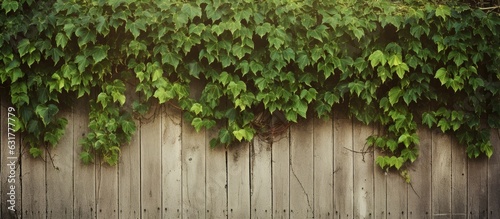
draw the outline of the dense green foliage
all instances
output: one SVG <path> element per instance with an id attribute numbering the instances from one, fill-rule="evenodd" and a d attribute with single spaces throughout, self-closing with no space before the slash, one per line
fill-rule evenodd
<path id="1" fill-rule="evenodd" d="M 416 132 L 420 124 L 454 134 L 462 144 L 467 145 L 468 156 L 491 155 L 493 149 L 489 139 L 489 129 L 500 127 L 500 18 L 496 12 L 455 5 L 408 5 L 386 1 L 339 0 L 326 2 L 317 0 L 219 1 L 199 0 L 192 2 L 110 0 L 81 0 L 65 1 L 3 0 L 0 11 L 0 78 L 19 114 L 18 128 L 24 133 L 24 140 L 35 157 L 43 152 L 43 147 L 54 145 L 63 134 L 67 120 L 57 115 L 68 99 L 91 96 L 90 131 L 84 140 L 81 156 L 84 162 L 91 162 L 95 150 L 110 164 L 116 164 L 121 146 L 129 141 L 136 129 L 132 113 L 146 113 L 153 102 L 177 104 L 184 112 L 184 116 L 197 130 L 213 127 L 218 121 L 224 124 L 211 145 L 228 145 L 236 141 L 250 141 L 257 132 L 267 132 L 253 122 L 258 114 L 282 115 L 287 121 L 295 122 L 308 116 L 329 117 L 334 107 L 346 104 L 352 116 L 367 124 L 379 124 L 386 128 L 384 134 L 367 138 L 368 143 L 384 151 L 386 155 L 376 159 L 381 168 L 400 167 L 417 159 L 419 138 Z M 140 93 L 139 98 L 133 101 L 124 94 L 128 89 Z M 201 86 L 201 95 L 189 94 L 193 83 Z M 126 102 L 134 109 L 127 111 Z"/>

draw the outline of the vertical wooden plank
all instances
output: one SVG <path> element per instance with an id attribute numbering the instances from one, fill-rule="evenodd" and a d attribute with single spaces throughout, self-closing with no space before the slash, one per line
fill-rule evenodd
<path id="1" fill-rule="evenodd" d="M 408 200 L 407 196 L 408 192 L 408 185 L 400 175 L 398 171 L 392 171 L 388 173 L 387 178 L 387 218 L 399 218 L 403 219 L 408 217 L 407 208 L 408 204 Z"/>
<path id="2" fill-rule="evenodd" d="M 245 142 L 233 145 L 228 148 L 227 155 L 227 206 L 229 213 L 229 218 L 250 218 L 250 150 L 249 143 Z"/>
<path id="3" fill-rule="evenodd" d="M 451 191 L 452 209 L 452 214 L 453 218 L 460 219 L 460 218 L 465 219 L 467 215 L 467 177 L 467 160 L 468 162 L 466 151 L 464 146 L 458 144 L 457 139 L 452 139 L 452 176 L 452 186 Z M 484 166 L 480 167 L 486 172 L 486 162 L 483 162 Z M 485 206 L 486 211 L 487 206 Z M 485 180 L 485 184 L 487 183 Z"/>
<path id="4" fill-rule="evenodd" d="M 353 218 L 353 152 L 352 154 L 353 146 L 353 126 L 352 119 L 348 118 L 347 113 L 344 111 L 335 110 L 334 115 L 334 166 L 336 172 L 334 176 L 334 190 L 335 198 L 334 196 L 335 217 L 346 218 Z"/>
<path id="5" fill-rule="evenodd" d="M 409 213 L 408 218 L 413 219 L 431 218 L 430 211 L 431 213 L 431 176 L 432 166 L 431 162 L 432 156 L 432 135 L 430 130 L 421 126 L 417 132 L 417 133 L 420 138 L 420 145 L 418 145 L 419 151 L 419 155 L 417 159 L 408 170 L 411 178 L 410 188 L 408 190 L 408 211 Z"/>
<path id="6" fill-rule="evenodd" d="M 486 156 L 482 156 L 478 158 L 470 159 L 468 163 L 468 198 L 467 196 L 468 204 L 468 218 L 487 218 L 488 206 L 488 175 L 487 160 Z M 497 198 L 500 195 L 500 194 L 497 194 Z"/>
<path id="7" fill-rule="evenodd" d="M 491 130 L 491 142 L 494 149 L 492 157 L 488 160 L 488 200 L 489 218 L 500 218 L 500 198 L 498 194 L 500 194 L 500 134 L 500 130 Z"/>
<path id="8" fill-rule="evenodd" d="M 333 177 L 334 173 L 333 160 L 333 128 L 332 119 L 325 120 L 314 118 L 314 125 L 313 143 L 314 153 L 314 218 L 333 218 L 333 199 L 334 195 L 333 186 Z"/>
<path id="9" fill-rule="evenodd" d="M 21 170 L 22 174 L 22 186 L 23 190 L 22 195 L 22 200 L 23 218 L 44 219 L 47 217 L 46 210 L 46 180 L 45 163 L 41 158 L 35 159 L 29 154 L 28 147 L 24 147 L 22 154 L 22 166 Z M 45 155 L 43 159 L 47 159 Z"/>
<path id="10" fill-rule="evenodd" d="M 366 144 L 366 139 L 370 136 L 374 135 L 374 131 L 373 126 L 366 126 L 359 122 L 355 122 L 353 128 L 354 143 L 353 148 L 354 162 L 353 191 L 354 195 L 353 199 L 354 203 L 354 218 L 374 218 L 374 171 L 373 167 L 374 163 L 373 151 Z"/>
<path id="11" fill-rule="evenodd" d="M 205 151 L 206 147 L 205 140 L 205 131 L 204 129 L 197 133 L 189 122 L 183 120 L 182 125 L 182 200 L 183 218 L 205 218 L 205 172 Z"/>
<path id="12" fill-rule="evenodd" d="M 442 134 L 439 130 L 435 130 L 432 134 L 432 178 L 432 209 L 433 218 L 451 218 L 451 148 L 451 140 L 449 136 Z"/>
<path id="13" fill-rule="evenodd" d="M 313 119 L 309 119 L 302 121 L 298 124 L 290 127 L 290 192 L 290 218 L 314 218 L 314 190 L 313 185 L 314 187 L 313 148 Z"/>
<path id="14" fill-rule="evenodd" d="M 382 218 L 385 219 L 387 218 L 387 200 L 388 196 L 387 181 L 387 177 L 388 173 L 384 170 L 380 168 L 380 166 L 374 163 L 374 185 L 375 205 L 374 203 L 375 211 L 374 209 L 376 219 Z M 382 156 L 381 150 L 374 150 L 374 157 Z M 378 135 L 382 135 L 385 131 L 380 126 L 376 128 L 378 131 Z"/>
<path id="15" fill-rule="evenodd" d="M 253 141 L 252 148 L 250 156 L 251 186 L 251 218 L 272 218 L 272 182 L 271 165 L 272 167 L 271 158 L 271 144 L 262 140 L 258 137 L 255 137 Z"/>
<path id="16" fill-rule="evenodd" d="M 290 209 L 289 204 L 290 193 L 289 188 L 289 132 L 288 130 L 280 136 L 275 136 L 275 141 L 272 145 L 272 187 L 273 209 L 273 218 L 289 218 Z"/>
<path id="17" fill-rule="evenodd" d="M 14 126 L 15 118 L 12 116 L 18 116 L 18 111 L 14 108 L 8 108 L 12 106 L 6 101 L 7 97 L 3 92 L 0 96 L 0 118 L 1 123 L 0 126 L 0 146 L 1 144 L 0 153 L 0 165 L 1 163 L 0 171 L 1 175 L 0 176 L 0 198 L 1 196 L 0 205 L 0 218 L 20 218 L 23 216 L 21 200 L 22 202 L 21 165 L 21 156 L 22 146 L 20 141 L 21 137 L 20 133 L 13 132 L 16 127 Z"/>
<path id="18" fill-rule="evenodd" d="M 95 164 L 91 164 L 87 165 L 83 164 L 79 156 L 81 149 L 80 141 L 88 133 L 88 128 L 89 98 L 86 96 L 75 101 L 74 107 L 75 111 L 74 112 L 73 134 L 74 159 L 73 157 L 74 177 L 73 183 L 74 191 L 74 218 L 83 219 L 95 218 L 96 212 L 96 191 L 95 184 L 96 171 Z"/>
<path id="19" fill-rule="evenodd" d="M 141 212 L 142 218 L 160 218 L 162 213 L 161 209 L 162 205 L 162 191 L 161 180 L 162 172 L 161 168 L 162 158 L 161 160 L 162 150 L 161 138 L 162 130 L 162 113 L 159 105 L 155 104 L 151 109 L 149 114 L 145 116 L 150 119 L 141 120 L 141 153 Z"/>
<path id="20" fill-rule="evenodd" d="M 141 190 L 140 153 L 140 141 L 141 125 L 139 120 L 133 119 L 136 127 L 136 131 L 133 135 L 129 144 L 125 145 L 121 148 L 120 157 L 118 165 L 118 190 L 119 188 L 118 196 L 118 207 L 119 209 L 118 214 L 119 218 L 124 218 L 137 219 L 141 217 L 141 198 L 140 194 Z M 127 84 L 127 89 L 125 93 L 127 100 L 124 107 L 131 108 L 133 100 L 138 98 L 138 93 L 135 93 L 135 87 L 130 84 Z"/>
<path id="21" fill-rule="evenodd" d="M 250 173 L 249 162 L 249 143 L 239 143 L 231 146 L 228 150 L 227 162 L 228 180 L 228 188 L 227 192 L 228 196 L 228 205 L 229 217 L 227 218 L 232 218 L 236 219 L 241 218 L 250 218 L 250 181 L 249 177 Z"/>
<path id="22" fill-rule="evenodd" d="M 110 166 L 106 163 L 104 163 L 101 159 L 97 159 L 99 162 L 97 169 L 96 184 L 96 199 L 97 205 L 97 218 L 107 219 L 118 218 L 118 165 Z"/>
<path id="23" fill-rule="evenodd" d="M 226 158 L 226 150 L 225 146 L 221 145 L 211 149 L 209 144 L 210 140 L 218 135 L 219 126 L 206 131 L 207 133 L 206 141 L 207 145 L 203 146 L 206 148 L 206 185 L 205 189 L 206 193 L 206 218 L 223 218 L 227 217 L 227 210 L 228 206 L 227 197 L 227 181 Z M 238 174 L 244 175 L 245 171 Z"/>
<path id="24" fill-rule="evenodd" d="M 163 130 L 162 147 L 162 194 L 164 212 L 163 213 L 163 218 L 181 218 L 182 208 L 182 169 L 181 165 L 182 161 L 181 153 L 182 145 L 181 137 L 182 126 L 181 128 L 182 118 L 181 111 L 168 104 L 166 107 L 166 114 L 163 114 L 162 123 Z"/>
<path id="25" fill-rule="evenodd" d="M 66 109 L 62 111 L 60 116 L 67 119 L 68 121 L 64 134 L 56 146 L 50 150 L 49 156 L 51 156 L 46 166 L 47 176 L 46 174 L 47 186 L 47 210 L 48 218 L 69 218 L 73 217 L 73 179 L 73 143 L 73 114 L 72 109 Z"/>

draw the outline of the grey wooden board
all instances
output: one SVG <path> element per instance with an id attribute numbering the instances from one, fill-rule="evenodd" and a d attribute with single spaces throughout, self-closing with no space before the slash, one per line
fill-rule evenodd
<path id="1" fill-rule="evenodd" d="M 353 146 L 353 126 L 352 119 L 348 118 L 345 112 L 335 111 L 334 114 L 334 166 L 335 170 L 334 179 L 334 192 L 335 196 L 334 199 L 335 217 L 346 218 L 353 218 L 353 164 L 353 152 L 352 154 Z"/>
<path id="2" fill-rule="evenodd" d="M 451 216 L 451 164 L 452 166 L 451 159 L 451 138 L 443 134 L 438 130 L 434 130 L 432 133 L 432 166 L 432 211 L 433 217 L 438 217 L 447 218 Z"/>
<path id="3" fill-rule="evenodd" d="M 46 165 L 47 205 L 47 218 L 73 218 L 73 203 L 66 200 L 73 200 L 74 196 L 73 187 L 72 183 L 67 182 L 73 182 L 73 148 L 73 127 L 74 123 L 73 118 L 73 114 L 71 109 L 66 109 L 60 112 L 60 116 L 67 119 L 68 123 L 65 130 L 65 134 L 61 138 L 56 146 L 52 148 L 48 154 L 51 157 Z"/>
<path id="4" fill-rule="evenodd" d="M 140 163 L 140 121 L 134 121 L 136 125 L 137 131 L 132 138 L 130 143 L 122 147 L 118 166 L 119 172 L 118 178 L 119 180 L 119 218 L 128 219 L 137 219 L 141 217 L 141 198 L 140 196 L 141 192 L 140 187 L 141 183 L 140 174 L 141 176 Z"/>
<path id="5" fill-rule="evenodd" d="M 73 184 L 75 197 L 70 201 L 74 203 L 74 218 L 88 219 L 89 218 L 95 218 L 96 212 L 96 190 L 95 186 L 96 174 L 95 164 L 89 164 L 87 165 L 83 164 L 79 156 L 82 149 L 79 143 L 84 136 L 88 133 L 88 127 L 89 99 L 85 96 L 75 102 L 74 110 L 73 134 L 73 145 L 74 151 L 73 155 L 74 177 Z"/>
<path id="6" fill-rule="evenodd" d="M 206 183 L 205 187 L 206 193 L 206 218 L 222 218 L 227 217 L 228 211 L 227 213 L 228 203 L 227 199 L 228 197 L 227 187 L 226 154 L 226 149 L 224 144 L 211 149 L 209 145 L 205 145 L 206 151 Z M 210 140 L 218 135 L 217 128 L 207 130 L 206 144 L 208 144 Z"/>
<path id="7" fill-rule="evenodd" d="M 141 200 L 141 214 L 142 218 L 160 218 L 162 214 L 161 207 L 162 209 L 162 188 L 161 184 L 162 178 L 162 172 L 161 168 L 162 158 L 161 159 L 162 151 L 161 143 L 162 125 L 162 115 L 161 108 L 156 104 L 152 106 L 151 113 L 145 117 L 149 118 L 153 118 L 148 120 L 141 120 Z"/>
<path id="8" fill-rule="evenodd" d="M 488 161 L 484 155 L 479 158 L 469 160 L 468 165 L 468 186 L 467 190 L 468 196 L 466 200 L 468 200 L 468 213 L 467 217 L 472 218 L 487 218 L 488 214 L 488 176 L 488 170 L 489 169 L 485 168 Z"/>
<path id="9" fill-rule="evenodd" d="M 272 177 L 271 166 L 271 144 L 262 140 L 258 137 L 254 137 L 253 143 L 251 147 L 250 162 L 250 168 L 251 174 L 250 178 L 251 182 L 251 218 L 271 218 L 272 214 L 272 185 L 271 181 Z"/>
<path id="10" fill-rule="evenodd" d="M 289 204 L 290 193 L 289 188 L 289 133 L 288 131 L 280 136 L 275 137 L 277 139 L 272 145 L 272 182 L 273 212 L 273 218 L 289 218 L 290 209 Z"/>
<path id="11" fill-rule="evenodd" d="M 100 218 L 105 219 L 118 218 L 118 166 L 110 166 L 107 164 L 101 163 L 97 165 L 96 180 L 96 192 L 97 214 L 97 218 L 100 219 Z M 100 163 L 102 161 L 99 159 Z"/>
<path id="12" fill-rule="evenodd" d="M 408 168 L 411 180 L 408 190 L 408 218 L 414 219 L 431 218 L 431 188 L 432 190 L 431 174 L 432 162 L 431 164 L 432 154 L 432 135 L 430 130 L 421 126 L 417 133 L 420 138 L 420 144 L 418 145 L 419 155 L 416 161 Z"/>
<path id="13" fill-rule="evenodd" d="M 452 137 L 452 146 L 451 150 L 452 152 L 451 156 L 452 162 L 451 169 L 452 167 L 452 175 L 451 173 L 452 181 L 451 195 L 452 205 L 452 212 L 453 218 L 466 218 L 467 214 L 467 165 L 468 160 L 465 148 L 463 145 L 459 145 L 456 139 Z"/>
<path id="14" fill-rule="evenodd" d="M 236 219 L 241 218 L 250 218 L 250 181 L 249 176 L 250 172 L 249 165 L 249 143 L 243 142 L 245 143 L 238 143 L 229 147 L 227 153 L 228 153 L 227 160 L 227 180 L 228 214 L 228 218 L 232 218 Z"/>
<path id="15" fill-rule="evenodd" d="M 289 175 L 290 179 L 290 191 L 294 191 L 290 193 L 290 218 L 314 218 L 314 178 L 313 180 L 314 174 L 313 160 L 314 156 L 313 151 L 313 119 L 309 119 L 301 122 L 301 125 L 292 125 L 290 128 L 290 171 Z"/>
<path id="16" fill-rule="evenodd" d="M 374 186 L 375 202 L 374 207 L 375 205 L 375 218 L 383 218 L 383 219 L 387 218 L 387 205 L 386 201 L 387 197 L 387 173 L 380 168 L 378 164 L 374 164 Z M 382 156 L 383 154 L 378 150 L 374 150 L 374 157 Z M 385 134 L 381 127 L 377 127 L 377 131 L 378 135 Z"/>
<path id="17" fill-rule="evenodd" d="M 183 202 L 182 209 L 183 209 L 182 216 L 184 218 L 205 218 L 205 199 L 206 195 L 205 186 L 205 152 L 206 148 L 205 137 L 205 129 L 197 133 L 191 125 L 191 124 L 183 120 L 182 127 L 182 204 Z"/>
<path id="18" fill-rule="evenodd" d="M 390 171 L 387 176 L 387 192 L 386 196 L 387 204 L 387 218 L 407 218 L 408 215 L 407 210 L 407 205 L 408 201 L 407 197 L 408 193 L 408 185 L 400 175 L 398 171 Z"/>
<path id="19" fill-rule="evenodd" d="M 1 196 L 0 205 L 0 218 L 22 218 L 22 205 L 21 166 L 20 161 L 22 148 L 21 143 L 21 135 L 13 130 L 14 128 L 14 119 L 12 115 L 18 116 L 17 111 L 11 111 L 12 114 L 9 117 L 9 107 L 11 107 L 6 98 L 2 93 L 0 103 L 1 103 L 0 110 L 0 122 L 1 120 L 0 128 L 1 140 L 0 157 L 0 178 L 0 192 Z"/>
<path id="20" fill-rule="evenodd" d="M 492 156 L 488 162 L 488 200 L 489 218 L 500 218 L 500 130 L 491 130 L 491 142 L 494 148 Z"/>
<path id="21" fill-rule="evenodd" d="M 163 131 L 162 136 L 162 184 L 163 214 L 163 218 L 181 218 L 182 208 L 182 150 L 182 126 L 181 128 L 182 118 L 181 111 L 170 105 L 165 107 L 166 113 L 162 115 L 162 127 Z"/>
<path id="22" fill-rule="evenodd" d="M 327 120 L 314 118 L 313 148 L 314 150 L 314 187 L 314 218 L 332 218 L 334 214 L 333 209 L 333 199 L 334 195 L 333 190 L 333 178 L 334 174 L 333 159 L 333 126 L 332 119 Z"/>
<path id="23" fill-rule="evenodd" d="M 22 169 L 22 185 L 23 189 L 22 196 L 22 200 L 23 218 L 44 219 L 47 217 L 46 211 L 46 188 L 45 165 L 44 161 L 40 159 L 33 159 L 29 153 L 27 147 L 24 147 L 22 154 Z"/>
<path id="24" fill-rule="evenodd" d="M 366 138 L 375 134 L 373 126 L 367 126 L 359 122 L 354 122 L 353 127 L 353 152 L 352 150 L 353 158 L 353 165 L 354 170 L 353 175 L 353 186 L 354 218 L 374 218 L 374 168 L 373 170 L 374 162 L 374 156 L 373 149 L 366 145 Z"/>

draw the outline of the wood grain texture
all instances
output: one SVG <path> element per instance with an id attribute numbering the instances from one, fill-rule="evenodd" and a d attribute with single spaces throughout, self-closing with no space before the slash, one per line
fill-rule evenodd
<path id="1" fill-rule="evenodd" d="M 140 140 L 141 126 L 139 121 L 135 120 L 136 127 L 138 131 L 132 138 L 130 143 L 122 148 L 118 166 L 119 172 L 118 176 L 119 182 L 119 218 L 128 219 L 137 219 L 141 217 L 141 177 L 140 154 L 141 144 Z"/>
<path id="2" fill-rule="evenodd" d="M 73 125 L 74 125 L 72 109 L 66 109 L 60 112 L 60 116 L 67 119 L 68 123 L 65 130 L 65 134 L 61 138 L 56 146 L 52 148 L 48 154 L 51 157 L 49 162 L 46 166 L 47 203 L 47 218 L 73 218 L 73 202 L 68 200 L 73 200 L 74 191 L 73 190 L 73 184 L 67 182 L 73 182 L 73 161 L 74 157 L 72 156 L 74 148 L 73 147 Z"/>
<path id="3" fill-rule="evenodd" d="M 290 193 L 290 218 L 314 218 L 314 173 L 313 160 L 314 156 L 313 151 L 313 119 L 309 119 L 304 122 L 303 120 L 301 125 L 292 125 L 290 128 L 290 139 L 291 137 L 290 146 L 290 191 L 294 191 Z"/>
<path id="4" fill-rule="evenodd" d="M 227 165 L 227 188 L 228 206 L 227 204 L 228 212 L 228 218 L 232 218 L 236 219 L 241 218 L 250 218 L 250 182 L 249 175 L 250 171 L 249 162 L 249 143 L 238 143 L 228 148 Z"/>
<path id="5" fill-rule="evenodd" d="M 22 200 L 23 218 L 45 219 L 47 215 L 46 212 L 46 191 L 45 162 L 40 159 L 33 159 L 29 153 L 28 148 L 24 148 L 22 154 L 21 162 L 22 162 L 21 174 L 23 191 L 22 194 Z"/>
<path id="6" fill-rule="evenodd" d="M 170 105 L 165 107 L 166 113 L 162 114 L 162 191 L 163 213 L 163 218 L 181 218 L 182 208 L 182 131 L 182 116 L 181 111 Z"/>
<path id="7" fill-rule="evenodd" d="M 154 118 L 150 120 L 141 120 L 141 153 L 140 151 L 141 158 L 141 214 L 142 218 L 160 218 L 162 214 L 161 208 L 162 208 L 162 165 L 158 165 L 162 163 L 162 146 L 161 142 L 162 132 L 162 113 L 161 108 L 157 105 L 153 105 L 150 114 L 145 117 L 148 118 Z"/>
<path id="8" fill-rule="evenodd" d="M 487 218 L 488 214 L 488 175 L 488 169 L 486 168 L 488 160 L 483 154 L 480 158 L 469 160 L 468 165 L 468 185 L 467 190 L 468 196 L 466 200 L 468 200 L 468 213 L 467 217 L 472 218 Z"/>
<path id="9" fill-rule="evenodd" d="M 379 165 L 374 164 L 374 181 L 375 207 L 375 211 L 374 209 L 376 219 L 387 219 L 387 203 L 386 201 L 388 196 L 387 179 L 387 174 L 388 174 L 385 170 L 381 169 Z M 374 150 L 374 157 L 383 156 L 380 150 Z M 379 126 L 380 127 L 376 127 L 378 135 L 382 135 L 384 133 L 383 129 Z"/>
<path id="10" fill-rule="evenodd" d="M 207 130 L 206 145 L 206 182 L 205 188 L 206 192 L 206 218 L 225 218 L 228 214 L 228 194 L 226 162 L 226 148 L 223 144 L 214 148 L 210 148 L 209 141 L 218 135 L 217 129 Z M 239 174 L 245 174 L 243 171 Z"/>
<path id="11" fill-rule="evenodd" d="M 118 166 L 110 166 L 103 163 L 99 158 L 99 163 L 97 167 L 96 186 L 97 219 L 107 219 L 118 218 Z"/>
<path id="12" fill-rule="evenodd" d="M 182 125 L 182 210 L 183 208 L 182 217 L 185 218 L 205 218 L 206 209 L 205 208 L 205 199 L 206 195 L 205 186 L 205 152 L 206 148 L 205 137 L 205 130 L 201 130 L 200 132 L 196 132 L 194 128 L 187 122 L 183 120 Z"/>
<path id="13" fill-rule="evenodd" d="M 334 166 L 335 170 L 334 179 L 334 195 L 335 193 L 334 201 L 335 217 L 346 218 L 353 218 L 353 176 L 354 171 L 353 166 L 353 124 L 352 119 L 348 118 L 346 113 L 343 111 L 334 111 Z"/>
<path id="14" fill-rule="evenodd" d="M 73 138 L 74 146 L 73 144 L 74 151 L 73 155 L 74 177 L 73 184 L 75 197 L 73 201 L 74 203 L 74 218 L 82 219 L 95 218 L 96 214 L 96 166 L 94 163 L 86 165 L 82 163 L 79 154 L 82 149 L 79 143 L 84 136 L 88 133 L 88 123 L 89 103 L 88 105 L 89 98 L 85 96 L 77 101 L 76 100 L 74 109 L 79 109 L 74 111 L 75 114 L 73 118 L 74 122 L 73 129 Z"/>
<path id="15" fill-rule="evenodd" d="M 492 157 L 488 160 L 488 202 L 489 218 L 500 218 L 500 198 L 498 194 L 500 194 L 500 134 L 500 130 L 491 130 L 491 142 L 494 148 Z"/>
<path id="16" fill-rule="evenodd" d="M 451 150 L 452 152 L 451 156 L 452 162 L 451 166 L 452 170 L 451 178 L 452 186 L 451 191 L 452 209 L 452 214 L 453 218 L 461 219 L 460 218 L 466 219 L 467 215 L 467 199 L 468 201 L 467 192 L 467 168 L 468 160 L 465 148 L 463 145 L 459 145 L 456 139 L 452 137 L 452 146 Z"/>
<path id="17" fill-rule="evenodd" d="M 390 171 L 387 176 L 387 218 L 398 218 L 402 219 L 408 217 L 408 212 L 407 208 L 408 202 L 408 185 L 400 175 L 398 171 Z"/>
<path id="18" fill-rule="evenodd" d="M 421 127 L 417 133 L 420 138 L 420 144 L 418 145 L 419 153 L 417 160 L 413 163 L 409 169 L 409 172 L 411 180 L 408 190 L 408 218 L 414 219 L 431 218 L 431 194 L 432 184 L 431 180 L 432 156 L 432 135 L 430 130 L 423 127 Z"/>
<path id="19" fill-rule="evenodd" d="M 250 178 L 251 182 L 251 218 L 272 218 L 272 193 L 271 150 L 271 144 L 262 140 L 258 137 L 254 138 L 252 146 L 251 144 L 250 164 L 250 168 L 251 174 Z"/>
<path id="20" fill-rule="evenodd" d="M 374 154 L 372 148 L 365 144 L 367 138 L 375 134 L 373 126 L 366 126 L 359 122 L 354 122 L 353 129 L 353 152 L 352 150 L 353 158 L 353 166 L 354 170 L 353 175 L 353 186 L 354 218 L 374 218 L 374 171 L 373 167 L 374 163 Z"/>
<path id="21" fill-rule="evenodd" d="M 289 182 L 289 151 L 289 133 L 288 131 L 280 136 L 275 137 L 278 139 L 272 144 L 272 182 L 273 212 L 273 218 L 289 218 L 290 214 L 289 197 L 290 199 Z"/>
<path id="22" fill-rule="evenodd" d="M 452 184 L 451 179 L 451 154 L 452 144 L 450 136 L 445 135 L 438 130 L 434 130 L 432 133 L 432 166 L 432 213 L 434 218 L 451 218 L 451 188 Z"/>
<path id="23" fill-rule="evenodd" d="M 332 218 L 334 214 L 333 209 L 333 199 L 334 195 L 333 186 L 333 178 L 335 170 L 333 164 L 333 123 L 331 118 L 327 120 L 314 118 L 313 148 L 314 152 L 314 179 L 314 218 Z"/>

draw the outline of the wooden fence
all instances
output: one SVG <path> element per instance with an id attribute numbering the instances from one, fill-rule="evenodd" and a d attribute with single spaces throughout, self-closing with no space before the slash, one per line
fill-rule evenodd
<path id="1" fill-rule="evenodd" d="M 62 113 L 69 121 L 65 135 L 58 145 L 44 155 L 44 160 L 30 158 L 25 148 L 20 150 L 20 135 L 15 135 L 16 147 L 13 151 L 20 159 L 13 159 L 7 144 L 8 103 L 3 100 L 1 110 L 1 218 L 104 218 L 347 218 L 500 218 L 500 143 L 498 131 L 492 132 L 492 140 L 496 150 L 491 159 L 467 159 L 464 147 L 457 145 L 456 140 L 437 131 L 420 129 L 420 157 L 409 169 L 412 184 L 406 184 L 396 171 L 386 173 L 375 165 L 374 158 L 380 152 L 367 149 L 365 138 L 377 132 L 376 128 L 359 124 L 337 111 L 330 120 L 309 119 L 291 127 L 272 144 L 258 139 L 232 147 L 210 149 L 208 142 L 216 133 L 212 131 L 195 132 L 193 128 L 183 120 L 179 111 L 172 107 L 161 108 L 153 119 L 137 123 L 139 128 L 131 143 L 122 148 L 119 165 L 111 167 L 97 162 L 92 165 L 83 165 L 78 156 L 80 149 L 79 140 L 86 134 L 87 124 L 88 102 L 80 101 L 75 104 L 73 109 Z M 9 200 L 12 189 L 15 193 L 15 212 L 8 209 L 12 204 Z M 17 164 L 14 170 L 8 164 L 13 161 Z"/>

